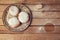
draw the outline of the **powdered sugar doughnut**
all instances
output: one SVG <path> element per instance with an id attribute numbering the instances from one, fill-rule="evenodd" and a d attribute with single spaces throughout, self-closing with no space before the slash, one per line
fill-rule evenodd
<path id="1" fill-rule="evenodd" d="M 16 17 L 12 17 L 14 18 L 10 18 L 8 21 L 9 26 L 10 24 L 10 27 L 15 28 L 20 24 L 17 18 Z"/>
<path id="2" fill-rule="evenodd" d="M 27 12 L 20 12 L 18 16 L 18 18 L 21 23 L 25 23 L 29 20 L 29 16 Z"/>
<path id="3" fill-rule="evenodd" d="M 17 15 L 19 11 L 18 7 L 14 6 L 12 6 L 10 7 L 8 12 L 13 16 L 16 16 Z"/>

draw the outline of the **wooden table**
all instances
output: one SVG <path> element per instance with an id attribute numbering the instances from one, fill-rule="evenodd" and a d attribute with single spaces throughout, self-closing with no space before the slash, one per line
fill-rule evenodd
<path id="1" fill-rule="evenodd" d="M 60 0 L 0 0 L 0 40 L 60 40 Z M 32 22 L 28 29 L 26 29 L 25 31 L 22 32 L 13 32 L 9 30 L 4 25 L 2 20 L 2 16 L 5 9 L 11 4 L 20 4 L 20 3 L 25 3 L 31 10 L 32 11 L 33 19 L 32 19 Z M 38 5 L 41 5 L 42 4 L 43 7 L 41 8 Z M 45 29 L 44 27 L 47 27 L 48 24 L 48 28 Z M 50 27 L 54 27 L 54 28 L 50 28 Z M 54 29 L 54 28 L 56 28 Z M 46 30 L 47 29 L 47 31 Z"/>

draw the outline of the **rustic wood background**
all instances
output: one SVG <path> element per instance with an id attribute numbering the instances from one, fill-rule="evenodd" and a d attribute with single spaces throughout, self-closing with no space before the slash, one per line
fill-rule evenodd
<path id="1" fill-rule="evenodd" d="M 60 40 L 60 0 L 0 0 L 0 40 Z M 2 17 L 3 11 L 11 4 L 21 4 L 19 3 L 24 3 L 31 9 L 33 16 L 33 18 L 32 23 L 28 29 L 23 32 L 19 32 L 19 33 L 9 31 L 3 24 Z M 55 25 L 54 27 L 55 27 L 54 31 L 52 32 L 45 32 L 43 29 L 44 25 L 48 23 L 51 23 Z M 41 5 L 42 3 L 43 8 L 40 9 L 37 5 Z M 42 28 L 41 30 L 39 29 Z"/>

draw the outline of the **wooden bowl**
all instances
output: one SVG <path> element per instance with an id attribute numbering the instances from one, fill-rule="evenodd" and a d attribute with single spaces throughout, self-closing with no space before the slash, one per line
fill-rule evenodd
<path id="1" fill-rule="evenodd" d="M 10 5 L 4 10 L 2 18 L 3 22 L 3 23 L 8 30 L 9 28 L 9 30 L 17 32 L 26 30 L 30 25 L 32 20 L 32 14 L 30 9 L 24 4 L 12 4 Z M 28 12 L 29 16 L 29 21 L 26 23 L 22 24 L 16 28 L 11 28 L 8 23 L 9 22 L 7 22 L 9 18 L 14 17 L 12 16 L 8 13 L 8 11 L 10 6 L 17 6 L 20 10 L 18 11 L 22 12 L 20 11 L 24 11 Z"/>

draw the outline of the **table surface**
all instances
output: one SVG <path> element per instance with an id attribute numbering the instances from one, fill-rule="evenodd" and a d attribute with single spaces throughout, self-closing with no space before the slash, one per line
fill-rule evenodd
<path id="1" fill-rule="evenodd" d="M 60 0 L 0 0 L 0 40 L 60 40 Z M 2 20 L 2 16 L 5 9 L 11 4 L 20 4 L 23 3 L 27 5 L 25 6 L 27 6 L 31 9 L 33 17 L 31 25 L 30 24 L 29 28 L 22 32 L 13 32 L 7 29 L 4 25 Z M 37 5 L 42 5 L 42 8 L 41 8 Z M 46 27 L 45 29 L 43 28 Z M 47 31 L 46 32 L 46 30 L 47 30 Z"/>

